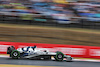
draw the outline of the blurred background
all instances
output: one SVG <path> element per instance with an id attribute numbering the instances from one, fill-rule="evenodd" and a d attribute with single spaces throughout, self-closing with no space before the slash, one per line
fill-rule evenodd
<path id="1" fill-rule="evenodd" d="M 29 21 L 28 25 L 29 24 L 31 24 L 37 21 L 42 23 L 43 21 L 43 23 L 56 24 L 65 24 L 63 25 L 70 24 L 74 24 L 75 26 L 75 24 L 79 25 L 77 24 L 86 25 L 100 25 L 100 1 L 96 0 L 0 0 L 0 21 L 16 21 L 12 23 L 20 23 L 17 21 Z"/>
<path id="2" fill-rule="evenodd" d="M 25 42 L 38 43 L 42 43 L 59 44 L 64 44 L 81 45 L 87 45 L 96 46 L 100 46 L 100 1 L 98 0 L 0 0 L 0 41 L 17 42 Z M 3 25 L 5 24 L 10 24 L 8 25 Z"/>

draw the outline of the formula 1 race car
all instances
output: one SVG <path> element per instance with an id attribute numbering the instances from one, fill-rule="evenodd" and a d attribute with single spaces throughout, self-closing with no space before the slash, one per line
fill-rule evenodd
<path id="1" fill-rule="evenodd" d="M 50 52 L 46 50 L 39 50 L 39 47 L 37 50 L 36 46 L 32 46 L 34 47 L 30 46 L 16 49 L 15 48 L 14 46 L 10 46 L 12 47 L 8 47 L 7 50 L 7 54 L 10 54 L 10 57 L 14 59 L 24 58 L 35 59 L 39 59 L 50 60 L 52 56 L 53 57 L 55 57 L 53 58 L 57 61 L 63 61 L 64 58 L 68 59 L 66 61 L 70 62 L 71 60 L 72 62 L 72 57 L 68 55 L 64 55 L 63 53 L 59 51 L 55 52 Z"/>

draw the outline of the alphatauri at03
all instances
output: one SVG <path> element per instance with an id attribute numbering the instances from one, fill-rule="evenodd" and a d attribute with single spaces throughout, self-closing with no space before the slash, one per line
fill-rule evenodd
<path id="1" fill-rule="evenodd" d="M 59 51 L 55 52 L 50 52 L 46 50 L 39 50 L 39 47 L 37 50 L 36 46 L 32 46 L 34 47 L 30 46 L 16 49 L 15 48 L 14 46 L 11 46 L 7 48 L 7 54 L 10 54 L 10 57 L 14 59 L 26 58 L 33 59 L 37 59 L 50 60 L 52 56 L 53 57 L 55 57 L 53 58 L 57 61 L 63 61 L 64 58 L 66 58 L 66 61 L 70 61 L 68 62 L 72 61 L 72 57 L 68 55 L 64 55 L 63 53 Z"/>

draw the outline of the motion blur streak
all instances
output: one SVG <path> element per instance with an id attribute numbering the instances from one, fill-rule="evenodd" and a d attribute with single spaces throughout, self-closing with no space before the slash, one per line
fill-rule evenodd
<path id="1" fill-rule="evenodd" d="M 100 1 L 98 0 L 93 0 L 95 1 L 91 0 L 0 0 L 0 21 L 3 21 L 14 20 L 15 22 L 20 20 L 29 21 L 31 21 L 28 23 L 33 23 L 34 21 L 43 22 L 50 23 L 54 22 L 52 23 L 63 24 L 72 24 L 70 23 L 77 24 L 93 24 L 100 25 Z"/>

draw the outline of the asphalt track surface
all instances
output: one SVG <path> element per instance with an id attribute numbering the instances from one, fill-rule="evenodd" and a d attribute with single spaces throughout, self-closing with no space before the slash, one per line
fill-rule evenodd
<path id="1" fill-rule="evenodd" d="M 38 66 L 54 66 L 67 67 L 100 67 L 100 62 L 92 62 L 78 61 L 68 62 L 64 61 L 60 62 L 59 61 L 47 60 L 37 60 L 23 59 L 18 59 L 4 58 L 0 58 L 0 64 L 6 64 L 19 65 L 31 65 L 35 66 L 33 65 Z"/>

